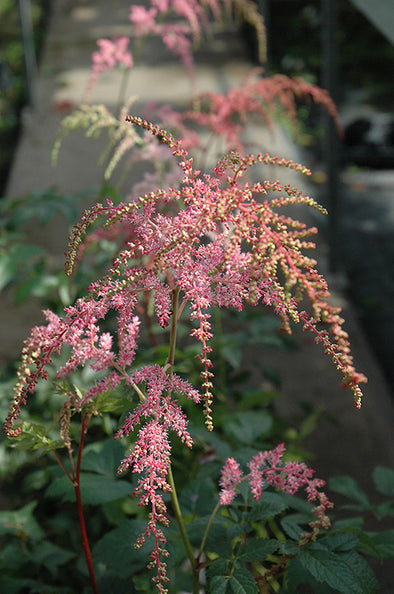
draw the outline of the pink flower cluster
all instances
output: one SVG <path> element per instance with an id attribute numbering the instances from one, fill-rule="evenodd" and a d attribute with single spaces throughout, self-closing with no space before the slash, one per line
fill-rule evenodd
<path id="1" fill-rule="evenodd" d="M 360 406 L 361 394 L 359 383 L 366 379 L 354 369 L 347 335 L 342 328 L 343 320 L 339 315 L 340 311 L 327 303 L 329 295 L 325 279 L 315 270 L 315 261 L 302 252 L 314 246 L 307 238 L 316 230 L 279 213 L 282 206 L 297 203 L 319 208 L 315 202 L 292 187 L 269 181 L 251 183 L 242 181 L 242 175 L 254 164 L 275 164 L 308 173 L 302 166 L 262 154 L 242 157 L 234 153 L 219 161 L 212 175 L 202 175 L 194 169 L 186 151 L 165 131 L 139 119 L 129 117 L 130 122 L 144 127 L 170 147 L 183 173 L 183 185 L 178 189 L 158 190 L 129 203 L 98 205 L 85 213 L 71 235 L 65 270 L 71 274 L 80 247 L 90 226 L 101 216 L 106 217 L 105 227 L 125 225 L 132 231 L 127 247 L 120 251 L 107 275 L 89 287 L 89 296 L 72 308 L 67 308 L 64 321 L 52 316 L 49 327 L 34 330 L 26 348 L 14 401 L 16 410 L 7 418 L 8 431 L 19 414 L 20 407 L 50 358 L 64 342 L 72 346 L 72 353 L 61 374 L 67 373 L 89 362 L 97 370 L 111 369 L 109 375 L 85 393 L 83 406 L 111 385 L 124 379 L 133 360 L 138 326 L 133 313 L 142 295 L 153 294 L 160 326 L 166 327 L 171 317 L 174 290 L 181 300 L 180 311 L 187 307 L 194 326 L 190 334 L 201 343 L 202 380 L 207 427 L 212 430 L 212 367 L 209 341 L 212 336 L 209 311 L 212 306 L 241 309 L 248 303 L 254 305 L 260 302 L 272 306 L 281 319 L 285 330 L 290 331 L 290 322 L 301 322 L 315 334 L 344 375 L 344 384 L 353 390 L 356 406 Z M 100 336 L 98 320 L 104 318 L 109 309 L 117 311 L 119 352 L 116 359 L 108 335 Z M 310 301 L 312 316 L 297 307 L 306 297 Z M 33 363 L 37 368 L 36 373 L 31 370 Z"/>
<path id="2" fill-rule="evenodd" d="M 328 304 L 329 293 L 324 279 L 315 268 L 316 262 L 304 253 L 314 247 L 309 238 L 316 230 L 281 213 L 281 208 L 290 204 L 302 204 L 323 211 L 316 202 L 293 187 L 268 180 L 246 182 L 243 177 L 253 165 L 275 165 L 308 174 L 304 166 L 266 154 L 240 156 L 234 152 L 222 158 L 209 175 L 196 170 L 186 150 L 167 131 L 135 117 L 128 117 L 127 121 L 146 130 L 170 149 L 180 169 L 182 180 L 180 186 L 148 193 L 130 202 L 98 204 L 84 214 L 71 233 L 66 260 L 66 273 L 72 274 L 89 230 L 102 218 L 105 231 L 125 229 L 125 240 L 105 276 L 90 285 L 85 297 L 64 310 L 64 317 L 46 311 L 47 326 L 34 327 L 24 346 L 13 403 L 5 423 L 6 434 L 16 436 L 20 429 L 14 427 L 27 396 L 33 392 L 39 378 L 46 378 L 47 368 L 62 349 L 66 360 L 58 370 L 58 377 L 65 378 L 78 369 L 89 366 L 96 373 L 96 382 L 80 397 L 72 393 L 73 407 L 94 411 L 95 400 L 123 383 L 140 399 L 116 437 L 122 437 L 140 427 L 134 448 L 122 462 L 120 472 L 129 469 L 141 475 L 136 492 L 142 505 L 151 505 L 148 527 L 139 542 L 152 533 L 156 543 L 151 562 L 157 569 L 158 589 L 165 582 L 164 535 L 159 526 L 167 523 L 165 505 L 160 491 L 169 492 L 168 473 L 171 451 L 168 433 L 173 430 L 187 447 L 192 446 L 186 419 L 174 395 L 184 395 L 198 404 L 200 393 L 174 373 L 174 357 L 170 352 L 165 369 L 155 365 L 138 370 L 133 369 L 141 316 L 150 328 L 152 303 L 159 325 L 169 329 L 171 349 L 175 352 L 176 328 L 181 315 L 188 315 L 192 325 L 190 335 L 200 343 L 201 383 L 207 428 L 212 431 L 213 367 L 210 357 L 212 332 L 210 317 L 212 307 L 243 309 L 245 305 L 262 303 L 273 308 L 288 333 L 291 323 L 301 323 L 315 334 L 344 376 L 344 384 L 353 391 L 355 402 L 359 407 L 362 393 L 358 384 L 366 379 L 354 369 L 347 335 L 343 330 L 339 309 Z M 257 455 L 250 464 L 248 477 L 254 497 L 259 497 L 265 483 L 291 494 L 305 486 L 309 501 L 318 501 L 314 531 L 327 524 L 326 509 L 331 505 L 319 489 L 323 485 L 304 464 L 282 463 L 283 445 L 274 450 Z M 222 504 L 231 502 L 237 482 L 243 480 L 236 462 L 230 459 L 222 472 Z M 307 301 L 311 311 L 308 315 L 304 310 Z"/>
<path id="3" fill-rule="evenodd" d="M 295 130 L 297 129 L 297 101 L 312 101 L 318 105 L 322 105 L 328 112 L 336 123 L 339 131 L 341 130 L 338 114 L 334 103 L 326 91 L 299 78 L 291 78 L 279 74 L 269 77 L 261 77 L 262 69 L 255 69 L 236 87 L 223 94 L 207 92 L 199 96 L 200 103 L 205 106 L 204 109 L 189 111 L 182 115 L 184 121 L 191 121 L 207 129 L 217 137 L 222 137 L 225 141 L 226 151 L 234 150 L 244 153 L 244 143 L 242 137 L 248 117 L 254 114 L 260 116 L 268 128 L 272 128 L 272 115 L 278 106 L 284 109 Z"/>
<path id="4" fill-rule="evenodd" d="M 132 68 L 133 64 L 133 58 L 131 53 L 127 49 L 130 40 L 126 37 L 119 37 L 111 40 L 107 39 L 100 39 L 96 42 L 100 50 L 93 53 L 92 58 L 93 63 L 92 68 L 93 72 L 100 73 L 114 68 L 119 64 L 124 66 L 127 68 Z"/>
<path id="5" fill-rule="evenodd" d="M 207 9 L 211 10 L 217 20 L 220 17 L 224 7 L 229 8 L 233 0 L 150 0 L 150 8 L 133 4 L 130 9 L 129 20 L 134 26 L 136 38 L 142 38 L 149 34 L 160 35 L 165 46 L 181 60 L 190 76 L 194 81 L 194 62 L 192 52 L 192 41 L 196 42 L 200 40 L 202 31 L 209 28 L 209 21 L 207 17 Z"/>
<path id="6" fill-rule="evenodd" d="M 168 581 L 166 574 L 166 563 L 160 558 L 168 555 L 164 548 L 166 540 L 160 524 L 167 527 L 166 506 L 159 491 L 171 492 L 171 488 L 166 479 L 170 462 L 171 447 L 168 434 L 171 429 L 190 448 L 194 445 L 187 429 L 187 419 L 176 401 L 171 399 L 171 393 L 183 394 L 197 403 L 201 400 L 198 392 L 189 384 L 174 374 L 170 375 L 161 367 L 154 365 L 135 371 L 128 382 L 137 385 L 146 383 L 146 396 L 133 411 L 114 438 L 120 438 L 132 432 L 134 428 L 141 425 L 142 419 L 147 420 L 141 428 L 131 452 L 120 464 L 117 474 L 130 470 L 141 475 L 135 494 L 140 500 L 139 505 L 146 507 L 150 505 L 149 521 L 145 531 L 138 539 L 136 546 L 141 547 L 147 537 L 154 535 L 155 545 L 151 555 L 150 568 L 156 567 L 157 571 L 156 581 L 158 586 Z"/>
<path id="7" fill-rule="evenodd" d="M 309 524 L 313 531 L 303 539 L 303 543 L 316 537 L 321 528 L 329 528 L 331 524 L 326 512 L 334 506 L 320 489 L 326 484 L 322 479 L 313 478 L 314 470 L 308 467 L 305 463 L 293 462 L 283 462 L 283 456 L 285 452 L 284 444 L 280 444 L 273 450 L 257 453 L 248 464 L 250 472 L 246 475 L 243 474 L 238 463 L 232 458 L 227 459 L 221 474 L 220 484 L 221 488 L 220 501 L 221 505 L 229 505 L 233 501 L 237 494 L 236 490 L 241 481 L 247 480 L 250 484 L 251 491 L 255 500 L 260 498 L 264 489 L 268 486 L 277 488 L 284 493 L 293 495 L 298 492 L 300 488 L 305 488 L 308 502 L 317 501 L 317 505 L 311 510 L 317 518 Z"/>
<path id="8" fill-rule="evenodd" d="M 98 50 L 92 54 L 92 61 L 91 74 L 88 82 L 86 95 L 88 95 L 96 82 L 100 74 L 106 71 L 111 70 L 119 65 L 124 68 L 129 69 L 133 67 L 133 57 L 130 51 L 127 49 L 129 44 L 129 37 L 116 37 L 111 40 L 103 38 L 97 40 Z"/>

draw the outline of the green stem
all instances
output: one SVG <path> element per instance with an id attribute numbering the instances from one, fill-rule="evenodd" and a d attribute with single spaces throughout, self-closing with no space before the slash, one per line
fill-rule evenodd
<path id="1" fill-rule="evenodd" d="M 167 359 L 166 368 L 172 370 L 174 366 L 175 353 L 178 316 L 178 307 L 179 305 L 178 298 L 180 290 L 177 288 L 172 291 L 172 317 L 170 337 L 169 351 Z"/>
<path id="2" fill-rule="evenodd" d="M 116 111 L 119 111 L 121 107 L 125 102 L 125 96 L 127 85 L 128 80 L 130 72 L 130 68 L 125 67 L 123 70 L 120 87 L 119 86 L 119 90 L 117 102 L 117 107 Z"/>
<path id="3" fill-rule="evenodd" d="M 212 512 L 206 527 L 202 541 L 198 552 L 197 559 L 199 559 L 203 552 L 208 534 L 214 519 L 221 505 L 219 500 Z"/>
<path id="4" fill-rule="evenodd" d="M 180 531 L 183 542 L 192 567 L 193 577 L 193 594 L 198 594 L 199 590 L 199 567 L 195 557 L 194 552 L 187 534 L 180 507 L 171 466 L 169 464 L 168 469 L 168 482 L 171 488 L 171 497 L 173 509 Z"/>

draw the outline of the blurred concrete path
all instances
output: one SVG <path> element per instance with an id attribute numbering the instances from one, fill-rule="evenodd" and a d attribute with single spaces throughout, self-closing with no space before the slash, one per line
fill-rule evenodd
<path id="1" fill-rule="evenodd" d="M 57 186 L 60 191 L 68 194 L 77 192 L 97 183 L 103 175 L 96 162 L 101 147 L 75 133 L 65 140 L 57 168 L 53 169 L 50 164 L 51 151 L 65 108 L 78 104 L 83 99 L 96 39 L 101 36 L 108 37 L 130 33 L 127 19 L 129 0 L 53 0 L 53 11 L 37 83 L 35 109 L 25 115 L 24 127 L 10 178 L 7 192 L 9 196 L 18 196 L 34 190 Z M 341 390 L 339 377 L 331 362 L 306 334 L 299 335 L 299 350 L 289 354 L 270 351 L 255 354 L 257 361 L 276 368 L 283 379 L 283 398 L 278 401 L 278 411 L 289 417 L 300 412 L 302 402 L 323 407 L 325 411 L 318 429 L 306 442 L 315 456 L 311 463 L 316 468 L 318 476 L 326 477 L 338 474 L 350 474 L 371 493 L 371 472 L 376 465 L 394 465 L 394 404 L 380 369 L 371 351 L 352 308 L 341 288 L 336 289 L 334 280 L 334 299 L 343 306 L 357 367 L 369 377 L 364 406 L 359 412 L 353 408 L 351 395 Z M 186 104 L 190 96 L 189 82 L 182 68 L 153 41 L 144 48 L 141 64 L 133 69 L 128 91 L 139 97 L 137 105 L 150 101 Z M 200 90 L 211 89 L 222 92 L 240 82 L 251 67 L 241 40 L 233 31 L 228 31 L 200 51 L 197 71 Z M 1 296 L 1 329 L 0 356 L 3 361 L 18 356 L 21 344 L 30 326 L 41 322 L 40 305 L 31 301 L 22 307 L 14 308 L 9 294 Z M 45 244 L 60 262 L 66 244 L 67 228 L 60 220 L 44 228 L 30 228 L 31 240 Z M 91 99 L 115 107 L 119 77 L 118 73 L 105 73 L 95 88 Z M 299 160 L 295 148 L 283 134 L 278 133 L 275 138 L 268 138 L 270 152 Z M 327 244 L 320 240 L 319 249 L 323 273 L 327 259 Z M 382 572 L 382 592 L 394 592 L 394 584 Z"/>
<path id="2" fill-rule="evenodd" d="M 354 171 L 343 172 L 341 188 L 342 214 L 341 244 L 342 262 L 348 281 L 349 294 L 365 331 L 384 372 L 394 397 L 394 160 L 392 170 L 385 170 L 364 168 Z"/>

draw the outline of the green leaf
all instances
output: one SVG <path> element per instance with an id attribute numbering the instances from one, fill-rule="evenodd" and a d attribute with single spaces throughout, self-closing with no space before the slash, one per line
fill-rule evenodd
<path id="1" fill-rule="evenodd" d="M 229 586 L 234 594 L 254 594 L 258 593 L 257 585 L 251 574 L 247 570 L 242 567 L 237 567 L 232 574 L 228 581 Z"/>
<path id="2" fill-rule="evenodd" d="M 32 579 L 21 577 L 12 577 L 4 575 L 0 577 L 0 591 L 7 594 L 18 594 L 23 591 L 32 592 L 32 587 L 36 582 Z"/>
<path id="3" fill-rule="evenodd" d="M 232 451 L 230 445 L 226 442 L 218 437 L 214 432 L 207 432 L 206 429 L 202 429 L 197 427 L 193 427 L 190 431 L 192 437 L 195 444 L 203 447 L 207 445 L 210 446 L 209 450 L 213 449 L 215 454 L 220 460 L 224 462 L 228 457 L 232 456 Z"/>
<path id="4" fill-rule="evenodd" d="M 40 540 L 43 538 L 44 534 L 33 515 L 33 511 L 39 502 L 33 501 L 17 511 L 6 511 L 0 512 L 0 534 L 15 534 L 20 538 Z"/>
<path id="5" fill-rule="evenodd" d="M 121 385 L 118 389 L 110 390 L 110 391 L 101 393 L 98 397 L 94 399 L 94 405 L 96 410 L 98 414 L 103 415 L 107 413 L 114 414 L 124 414 L 124 412 L 130 409 L 130 401 L 128 397 L 123 393 Z"/>
<path id="6" fill-rule="evenodd" d="M 380 520 L 388 516 L 394 516 L 394 500 L 392 501 L 386 501 L 382 503 L 375 506 L 373 512 L 377 519 Z"/>
<path id="7" fill-rule="evenodd" d="M 254 503 L 252 508 L 248 516 L 248 520 L 252 522 L 272 517 L 281 513 L 288 508 L 288 506 L 282 495 L 266 491 L 266 493 L 264 490 L 258 502 Z"/>
<path id="8" fill-rule="evenodd" d="M 227 528 L 224 524 L 222 520 L 218 518 L 218 521 L 213 523 L 208 534 L 205 550 L 214 552 L 224 559 L 230 558 L 232 553 L 232 542 L 229 536 Z"/>
<path id="9" fill-rule="evenodd" d="M 54 450 L 58 448 L 64 448 L 64 442 L 61 440 L 54 440 L 49 437 L 49 431 L 47 427 L 34 423 L 25 420 L 20 426 L 20 432 L 17 437 L 13 438 L 13 447 L 17 449 L 22 449 L 37 450 L 42 449 L 42 453 Z"/>
<path id="10" fill-rule="evenodd" d="M 137 571 L 146 567 L 149 558 L 149 554 L 153 547 L 153 540 L 147 539 L 145 544 L 138 550 L 134 549 L 134 545 L 140 535 L 145 532 L 146 524 L 143 520 L 134 520 L 124 519 L 116 528 L 105 535 L 94 547 L 92 551 L 92 556 L 94 565 L 102 567 L 105 572 L 114 572 L 121 578 L 127 578 Z"/>
<path id="11" fill-rule="evenodd" d="M 326 535 L 318 541 L 323 545 L 329 549 L 329 550 L 338 552 L 341 551 L 346 551 L 356 549 L 359 541 L 359 537 L 355 533 L 349 532 L 340 532 L 336 533 L 333 533 Z"/>
<path id="12" fill-rule="evenodd" d="M 47 273 L 40 270 L 34 272 L 34 276 L 30 276 L 27 280 L 21 283 L 15 292 L 15 301 L 17 305 L 21 304 L 26 298 L 32 295 L 33 296 L 41 298 L 46 297 L 54 292 L 59 286 L 59 279 L 56 275 Z"/>
<path id="13" fill-rule="evenodd" d="M 287 517 L 281 521 L 281 526 L 287 536 L 294 540 L 298 542 L 302 537 L 305 532 L 305 530 L 300 527 L 296 522 L 291 521 L 291 519 Z"/>
<path id="14" fill-rule="evenodd" d="M 32 560 L 39 565 L 44 565 L 54 576 L 56 574 L 57 567 L 66 563 L 77 555 L 75 553 L 62 548 L 48 541 L 43 541 L 34 551 L 31 556 Z"/>
<path id="15" fill-rule="evenodd" d="M 373 479 L 377 490 L 381 493 L 390 497 L 394 497 L 394 470 L 386 467 L 379 466 L 374 469 L 373 475 Z"/>
<path id="16" fill-rule="evenodd" d="M 374 534 L 369 534 L 370 541 L 374 548 L 377 552 L 379 557 L 383 559 L 386 559 L 394 557 L 394 530 L 389 530 L 381 532 Z"/>
<path id="17" fill-rule="evenodd" d="M 34 191 L 21 197 L 9 197 L 2 200 L 0 206 L 0 212 L 6 219 L 8 226 L 15 227 L 20 227 L 33 219 L 38 219 L 39 224 L 44 225 L 49 222 L 54 215 L 59 213 L 65 217 L 69 222 L 74 222 L 80 209 L 79 205 L 83 199 L 90 196 L 95 192 L 95 188 L 91 188 L 74 196 L 60 194 L 56 188 L 51 188 L 43 191 Z"/>
<path id="18" fill-rule="evenodd" d="M 97 442 L 85 450 L 82 460 L 82 467 L 83 471 L 90 471 L 110 477 L 114 478 L 121 461 L 124 456 L 124 449 L 120 441 L 112 439 L 108 439 L 104 441 Z"/>
<path id="19" fill-rule="evenodd" d="M 337 476 L 329 479 L 328 485 L 330 489 L 347 497 L 356 501 L 364 506 L 369 506 L 369 501 L 367 495 L 363 492 L 354 479 L 348 476 Z"/>
<path id="20" fill-rule="evenodd" d="M 213 481 L 208 478 L 191 481 L 183 490 L 179 500 L 183 514 L 191 514 L 201 516 L 208 515 L 212 511 L 217 499 L 215 496 L 215 491 Z"/>
<path id="21" fill-rule="evenodd" d="M 365 558 L 354 551 L 348 551 L 341 556 L 343 560 L 354 573 L 355 577 L 355 581 L 360 588 L 360 591 L 366 594 L 371 594 L 379 591 L 379 584 L 371 568 Z"/>
<path id="22" fill-rule="evenodd" d="M 133 592 L 149 592 L 149 586 L 142 589 L 138 588 L 138 585 L 136 583 L 137 588 L 132 588 L 130 577 L 126 578 L 121 578 L 117 575 L 108 573 L 106 575 L 99 577 L 97 581 L 98 591 L 102 593 L 109 594 L 130 594 Z M 143 575 L 144 581 L 148 580 L 149 583 L 150 579 Z"/>
<path id="23" fill-rule="evenodd" d="M 2 290 L 8 285 L 16 280 L 22 269 L 26 269 L 26 264 L 29 263 L 32 265 L 33 260 L 38 259 L 43 256 L 44 250 L 38 246 L 15 243 L 2 248 L 2 244 L 4 239 L 4 235 L 0 244 L 0 290 Z"/>
<path id="24" fill-rule="evenodd" d="M 245 543 L 241 548 L 238 556 L 239 560 L 247 562 L 263 562 L 267 557 L 278 549 L 280 543 L 273 539 L 252 538 Z"/>
<path id="25" fill-rule="evenodd" d="M 228 591 L 228 585 L 229 579 L 227 576 L 223 575 L 218 576 L 218 575 L 212 578 L 210 582 L 210 590 L 209 590 L 211 593 L 224 594 Z"/>
<path id="26" fill-rule="evenodd" d="M 227 415 L 223 419 L 223 426 L 225 433 L 236 441 L 236 443 L 249 444 L 253 444 L 257 438 L 267 434 L 270 430 L 272 426 L 272 417 L 264 411 L 246 411 L 244 412 L 239 412 L 235 414 Z"/>
<path id="27" fill-rule="evenodd" d="M 297 559 L 301 564 L 317 581 L 328 584 L 332 588 L 337 591 L 346 594 L 371 594 L 376 591 L 377 583 L 372 571 L 366 561 L 354 551 L 340 555 L 326 549 L 316 544 L 301 548 L 300 552 Z"/>
<path id="28" fill-rule="evenodd" d="M 97 505 L 114 501 L 131 494 L 132 490 L 131 484 L 125 480 L 117 479 L 113 479 L 103 476 L 91 473 L 81 473 L 80 478 L 81 495 L 83 504 Z M 75 490 L 66 476 L 63 476 L 54 480 L 45 492 L 46 496 L 54 498 L 60 498 L 65 502 L 71 502 L 75 501 Z"/>

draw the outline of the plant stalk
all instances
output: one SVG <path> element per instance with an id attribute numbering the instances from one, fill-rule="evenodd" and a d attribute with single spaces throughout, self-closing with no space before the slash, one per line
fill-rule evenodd
<path id="1" fill-rule="evenodd" d="M 170 464 L 168 467 L 168 481 L 171 488 L 171 497 L 173 509 L 180 531 L 183 542 L 192 567 L 193 579 L 193 594 L 198 594 L 199 590 L 199 567 L 195 557 L 194 552 L 187 534 L 180 507 L 171 466 Z"/>
<path id="2" fill-rule="evenodd" d="M 81 428 L 81 435 L 78 452 L 77 463 L 74 482 L 73 482 L 76 498 L 79 522 L 83 546 L 91 583 L 94 594 L 98 594 L 98 590 L 91 554 L 86 528 L 83 511 L 82 499 L 80 489 L 80 477 L 81 461 L 84 442 L 90 419 L 90 415 L 89 417 L 82 417 Z"/>

